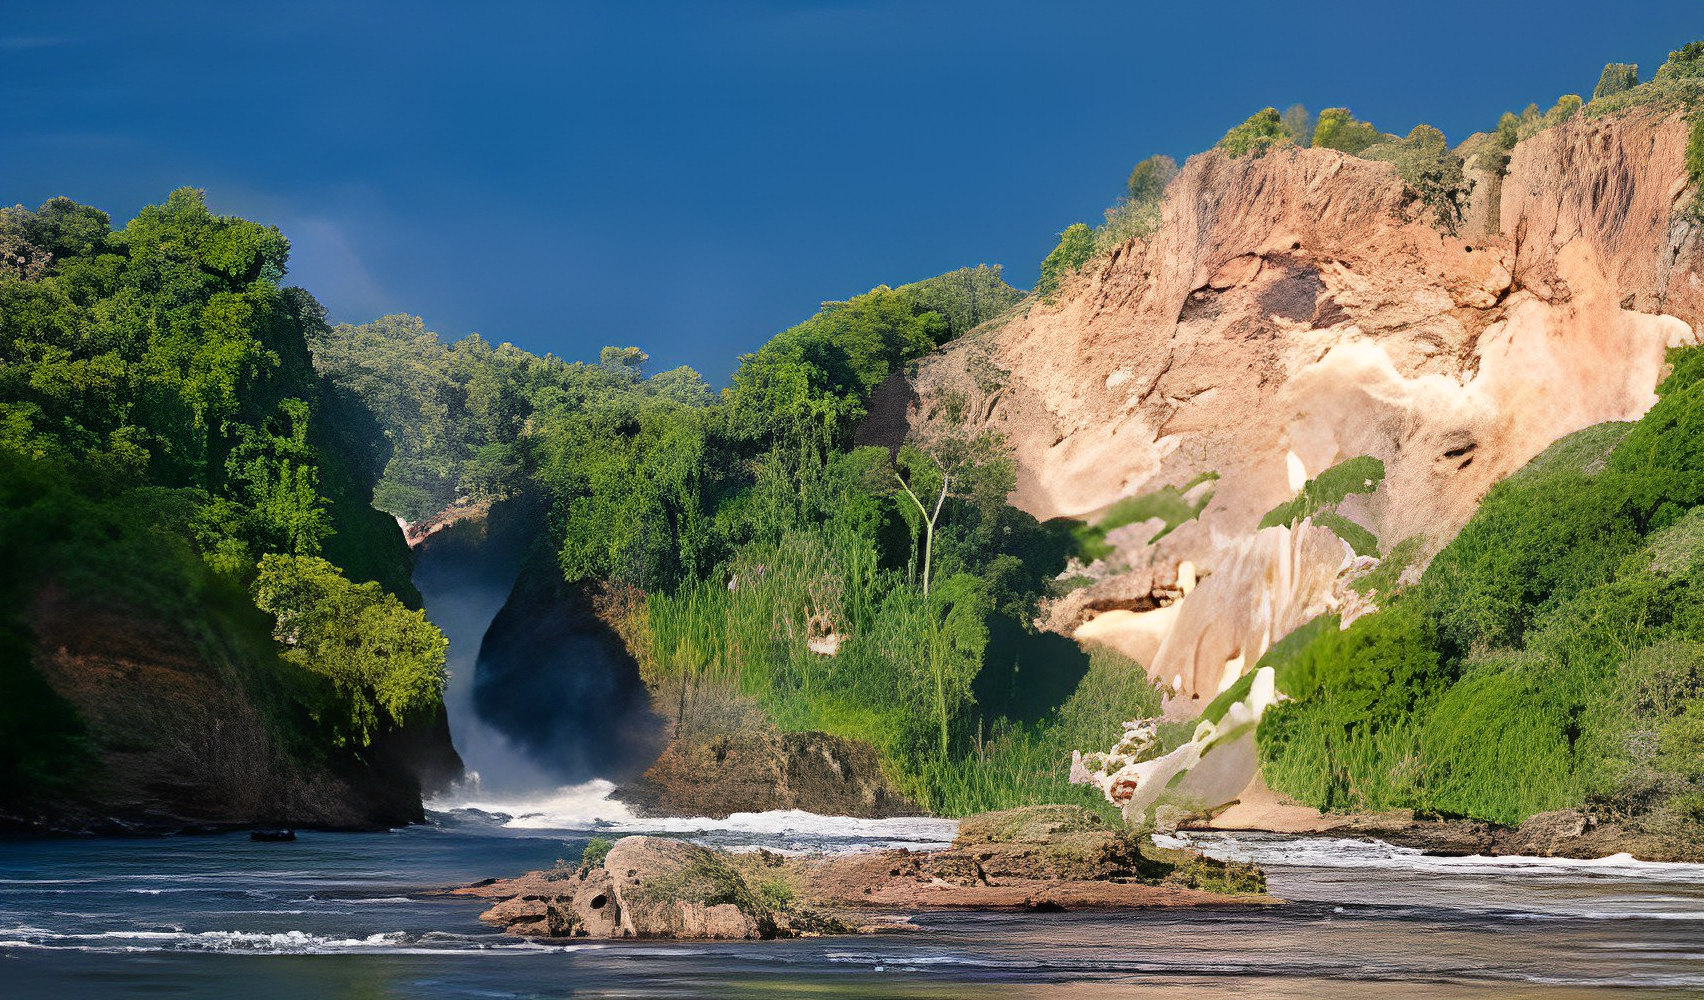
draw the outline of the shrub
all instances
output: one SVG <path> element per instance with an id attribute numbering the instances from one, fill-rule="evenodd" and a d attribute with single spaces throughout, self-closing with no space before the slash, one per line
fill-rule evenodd
<path id="1" fill-rule="evenodd" d="M 1233 159 L 1245 155 L 1261 156 L 1271 149 L 1285 143 L 1294 143 L 1294 137 L 1275 108 L 1268 107 L 1254 114 L 1243 123 L 1230 130 L 1217 144 L 1217 148 L 1224 149 Z"/>
<path id="2" fill-rule="evenodd" d="M 1420 124 L 1400 141 L 1379 143 L 1362 150 L 1363 157 L 1392 162 L 1405 183 L 1433 213 L 1435 224 L 1446 234 L 1454 235 L 1463 218 L 1469 191 L 1461 157 L 1449 148 L 1443 134 L 1432 126 Z"/>
<path id="3" fill-rule="evenodd" d="M 614 845 L 614 841 L 607 837 L 595 836 L 588 840 L 582 851 L 579 864 L 583 868 L 594 868 L 603 864 L 605 859 Z"/>
<path id="4" fill-rule="evenodd" d="M 1369 123 L 1356 119 L 1348 108 L 1328 108 L 1320 112 L 1312 136 L 1312 146 L 1320 148 L 1333 149 L 1354 155 L 1374 144 L 1395 137 L 1387 136 Z"/>
<path id="5" fill-rule="evenodd" d="M 1276 647 L 1260 662 L 1279 671 L 1279 687 L 1294 700 L 1269 709 L 1258 732 L 1263 769 L 1271 786 L 1327 809 L 1387 808 L 1407 803 L 1420 786 L 1418 735 L 1414 717 L 1442 689 L 1446 671 L 1434 648 L 1431 623 L 1416 603 L 1398 599 L 1382 612 L 1358 619 L 1348 630 L 1338 631 L 1333 620 L 1301 637 L 1301 643 Z"/>
<path id="6" fill-rule="evenodd" d="M 1704 41 L 1692 41 L 1669 53 L 1667 60 L 1657 71 L 1654 80 L 1659 81 L 1669 81 L 1704 76 Z"/>
<path id="7" fill-rule="evenodd" d="M 1684 163 L 1690 180 L 1695 186 L 1704 180 L 1704 114 L 1694 116 L 1690 124 L 1684 156 Z"/>
<path id="8" fill-rule="evenodd" d="M 1122 197 L 1116 204 L 1105 211 L 1103 224 L 1094 231 L 1095 255 L 1104 254 L 1132 239 L 1148 237 L 1158 230 L 1161 222 L 1161 210 L 1159 201 L 1135 201 Z"/>
<path id="9" fill-rule="evenodd" d="M 1131 201 L 1140 203 L 1160 200 L 1166 187 L 1178 172 L 1178 166 L 1172 158 L 1163 154 L 1156 154 L 1141 161 L 1133 169 L 1127 181 L 1128 194 Z"/>
<path id="10" fill-rule="evenodd" d="M 1059 234 L 1059 242 L 1042 262 L 1036 293 L 1049 302 L 1059 288 L 1065 276 L 1076 271 L 1093 256 L 1095 249 L 1095 236 L 1086 224 L 1075 223 Z"/>
<path id="11" fill-rule="evenodd" d="M 1605 65 L 1592 95 L 1593 101 L 1632 89 L 1638 85 L 1638 64 L 1610 63 Z"/>

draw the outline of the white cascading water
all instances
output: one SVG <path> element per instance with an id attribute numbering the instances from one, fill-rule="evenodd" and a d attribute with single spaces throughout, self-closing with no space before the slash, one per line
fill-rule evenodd
<path id="1" fill-rule="evenodd" d="M 503 817 L 501 824 L 512 829 L 710 835 L 773 845 L 826 846 L 946 845 L 956 833 L 957 821 L 917 817 L 872 820 L 820 815 L 796 810 L 761 813 L 737 813 L 725 818 L 639 818 L 623 803 L 611 798 L 616 784 L 604 778 L 566 784 L 509 737 L 481 717 L 474 704 L 475 669 L 488 628 L 509 599 L 521 567 L 524 540 L 486 537 L 474 529 L 456 537 L 435 537 L 417 550 L 414 579 L 430 618 L 450 639 L 445 704 L 452 741 L 463 761 L 467 777 L 428 800 L 427 808 L 436 812 L 472 810 Z"/>

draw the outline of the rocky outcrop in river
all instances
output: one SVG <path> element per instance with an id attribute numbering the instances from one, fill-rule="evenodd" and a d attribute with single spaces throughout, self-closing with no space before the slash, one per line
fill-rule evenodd
<path id="1" fill-rule="evenodd" d="M 514 934 L 531 937 L 739 938 L 757 939 L 898 929 L 906 912 L 944 908 L 1055 912 L 1063 910 L 1268 904 L 1263 875 L 1253 866 L 1215 861 L 1191 851 L 1159 849 L 1145 838 L 1107 825 L 1098 815 L 1076 806 L 1040 806 L 967 818 L 951 848 L 933 851 L 890 850 L 827 856 L 784 856 L 770 852 L 730 853 L 657 837 L 627 837 L 580 864 L 472 886 L 454 891 L 496 901 L 482 918 Z"/>

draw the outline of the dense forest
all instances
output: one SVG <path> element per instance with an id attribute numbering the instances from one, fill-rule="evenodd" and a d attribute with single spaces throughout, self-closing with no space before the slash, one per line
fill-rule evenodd
<path id="1" fill-rule="evenodd" d="M 729 387 L 716 394 L 689 368 L 646 373 L 647 356 L 635 347 L 605 347 L 596 363 L 571 363 L 469 338 L 447 345 L 406 315 L 327 330 L 315 344 L 316 363 L 335 383 L 369 399 L 395 446 L 374 502 L 403 518 L 418 518 L 452 503 L 534 490 L 547 500 L 549 544 L 565 579 L 597 588 L 605 614 L 634 652 L 659 705 L 694 705 L 701 716 L 733 703 L 754 705 L 774 724 L 861 739 L 877 747 L 901 788 L 927 807 L 956 813 L 1063 791 L 1069 745 L 1155 708 L 1157 693 L 1128 661 L 1034 631 L 1035 607 L 1078 544 L 1067 526 L 1041 524 L 1006 504 L 1014 471 L 998 437 L 987 432 L 944 433 L 894 449 L 855 443 L 873 391 L 913 360 L 1001 315 L 1023 298 L 993 268 L 977 267 L 832 303 L 742 358 Z M 1076 701 L 1067 702 L 1086 675 L 1092 678 Z"/>
<path id="2" fill-rule="evenodd" d="M 39 594 L 61 590 L 94 607 L 128 607 L 139 620 L 167 623 L 213 661 L 232 662 L 251 700 L 263 708 L 279 744 L 305 756 L 357 756 L 379 734 L 440 712 L 445 640 L 418 610 L 404 542 L 388 518 L 371 507 L 371 491 L 385 450 L 381 430 L 360 401 L 315 374 L 307 343 L 324 329 L 323 309 L 304 291 L 282 285 L 290 245 L 276 229 L 208 213 L 199 192 L 183 188 L 115 231 L 104 213 L 59 197 L 37 209 L 0 209 L 0 560 L 9 569 L 0 585 L 0 798 L 11 803 L 76 781 L 104 748 L 33 667 L 32 608 Z"/>

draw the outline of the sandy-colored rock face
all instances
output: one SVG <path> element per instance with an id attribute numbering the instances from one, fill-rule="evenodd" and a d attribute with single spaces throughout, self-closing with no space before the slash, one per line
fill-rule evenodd
<path id="1" fill-rule="evenodd" d="M 1126 569 L 1056 605 L 1052 625 L 1066 631 L 1120 599 L 1139 612 L 1150 589 L 1169 585 L 1185 559 L 1201 569 L 1203 583 L 1161 622 L 1131 620 L 1129 646 L 1153 650 L 1147 666 L 1188 700 L 1209 698 L 1289 629 L 1336 604 L 1350 553 L 1326 532 L 1256 533 L 1260 516 L 1295 493 L 1288 464 L 1298 461 L 1308 477 L 1357 454 L 1376 455 L 1388 468 L 1383 487 L 1340 508 L 1377 535 L 1383 549 L 1421 535 L 1427 557 L 1461 528 L 1487 489 L 1564 434 L 1598 422 L 1635 419 L 1652 404 L 1668 346 L 1693 343 L 1704 312 L 1704 249 L 1675 209 L 1687 195 L 1681 119 L 1632 115 L 1600 120 L 1577 117 L 1520 144 L 1499 190 L 1481 189 L 1460 236 L 1441 235 L 1389 165 L 1320 150 L 1287 149 L 1253 160 L 1212 152 L 1193 158 L 1168 191 L 1160 229 L 1150 241 L 1130 243 L 1064 286 L 1057 300 L 929 359 L 913 381 L 912 428 L 937 418 L 931 399 L 962 392 L 974 419 L 1008 436 L 1019 462 L 1015 503 L 1039 517 L 1091 515 L 1115 501 L 1217 471 L 1216 493 L 1203 515 L 1150 546 L 1136 531 L 1117 557 Z M 1010 375 L 991 392 L 981 354 Z"/>

